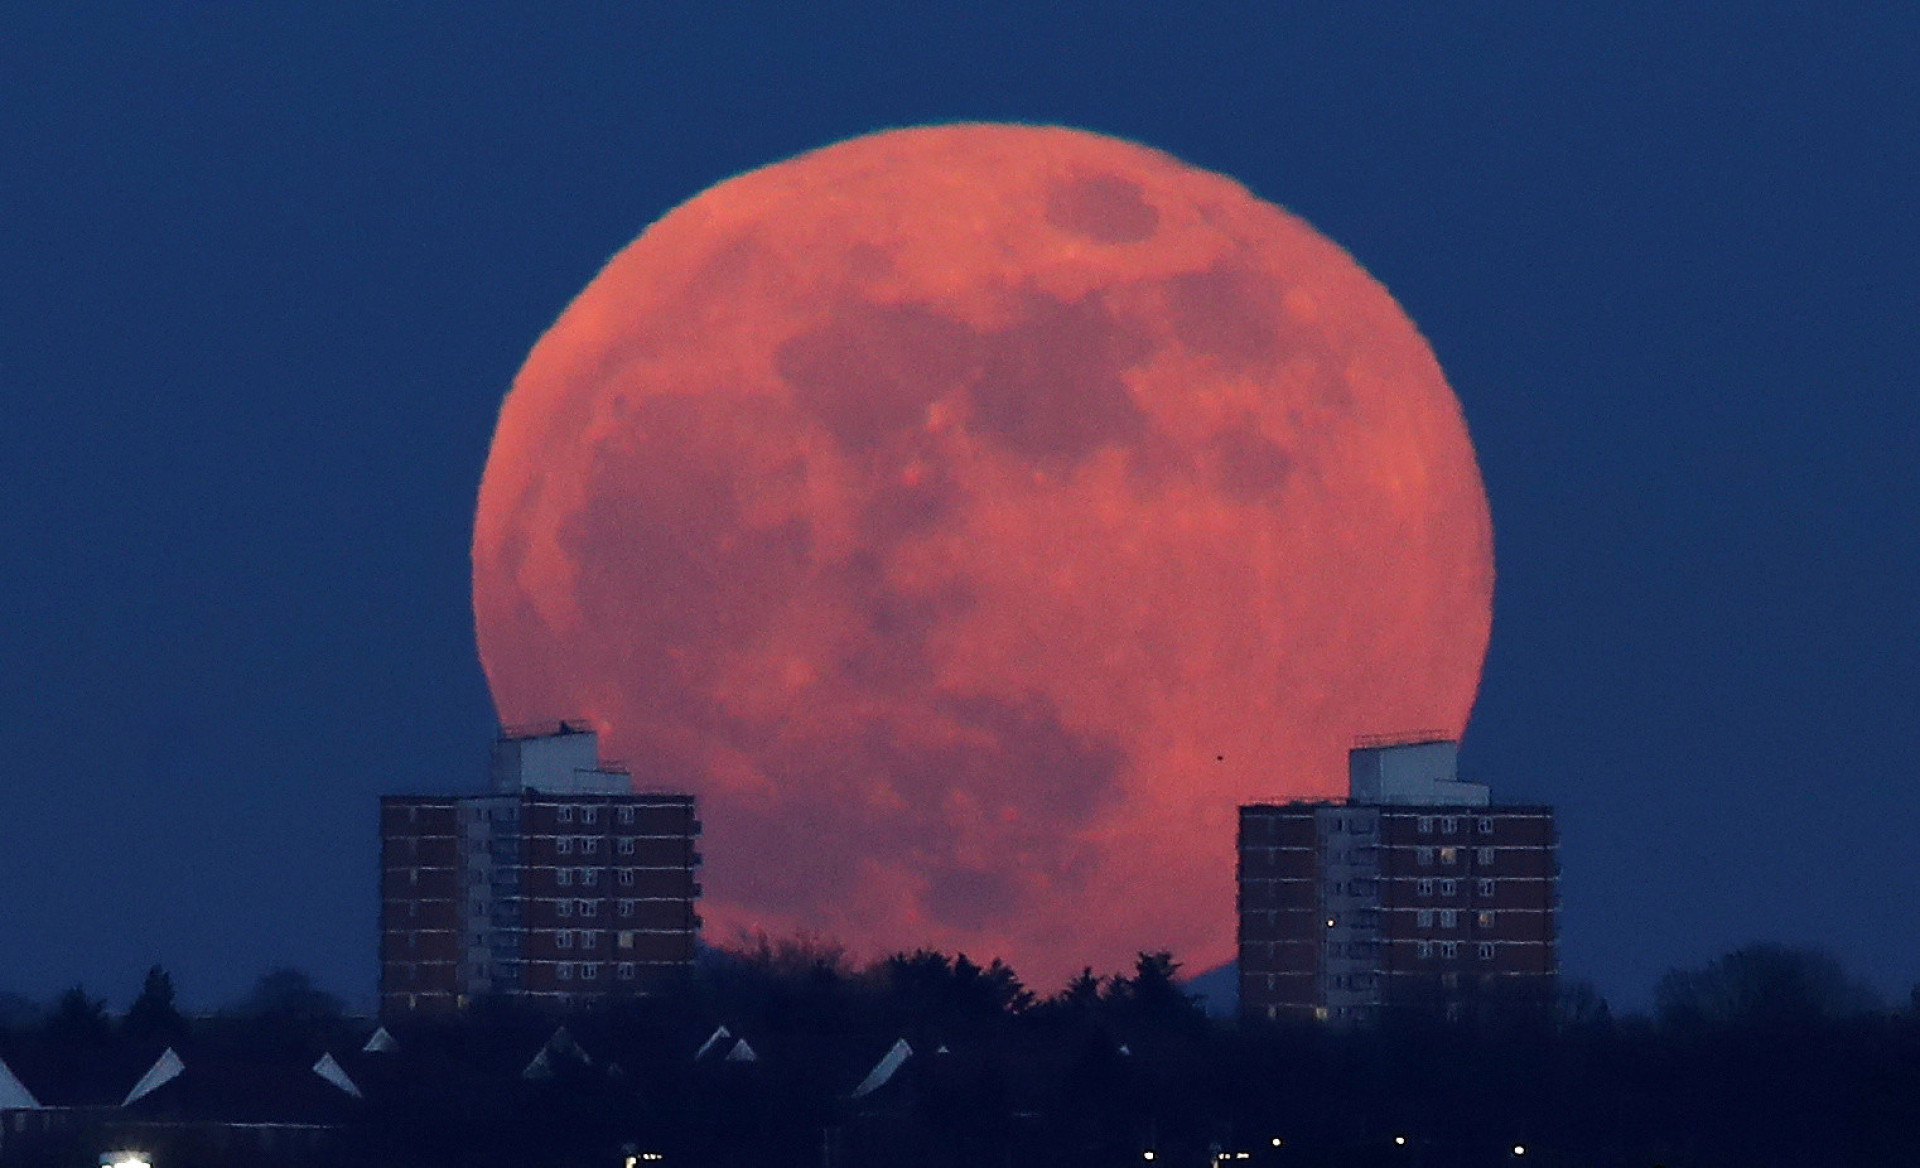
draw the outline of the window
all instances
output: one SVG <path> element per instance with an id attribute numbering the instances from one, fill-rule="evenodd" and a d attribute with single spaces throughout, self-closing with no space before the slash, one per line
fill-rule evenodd
<path id="1" fill-rule="evenodd" d="M 573 878 L 573 870 L 568 868 L 561 868 L 556 870 L 556 883 L 560 886 L 571 886 Z"/>
<path id="2" fill-rule="evenodd" d="M 598 809 L 594 807 L 586 807 L 581 809 L 581 822 L 588 825 L 592 825 L 597 823 L 597 813 Z"/>
<path id="3" fill-rule="evenodd" d="M 1433 862 L 1434 849 L 1430 847 L 1421 847 L 1416 849 L 1416 861 L 1421 866 L 1430 866 Z"/>
<path id="4" fill-rule="evenodd" d="M 573 966 L 569 963 L 560 963 L 556 969 L 556 976 L 558 980 L 564 981 L 571 980 L 573 972 Z"/>
<path id="5" fill-rule="evenodd" d="M 1453 847 L 1444 847 L 1439 850 L 1440 861 L 1443 865 L 1452 865 L 1458 862 L 1458 849 Z"/>
<path id="6" fill-rule="evenodd" d="M 571 837 L 562 836 L 555 839 L 555 849 L 558 854 L 571 854 L 573 841 Z"/>
<path id="7" fill-rule="evenodd" d="M 1495 881 L 1489 878 L 1482 878 L 1477 881 L 1477 891 L 1479 896 L 1484 897 L 1492 897 L 1495 893 Z"/>
<path id="8" fill-rule="evenodd" d="M 1445 879 L 1440 882 L 1440 894 L 1445 897 L 1451 897 L 1455 895 L 1457 891 L 1457 882 L 1452 879 Z"/>
<path id="9" fill-rule="evenodd" d="M 599 870 L 595 869 L 583 869 L 580 871 L 581 883 L 588 886 L 596 886 Z"/>
<path id="10" fill-rule="evenodd" d="M 597 902 L 590 900 L 580 900 L 577 904 L 577 915 L 584 917 L 595 915 L 596 907 Z"/>
<path id="11" fill-rule="evenodd" d="M 623 886 L 630 886 L 634 884 L 634 871 L 631 869 L 621 869 L 619 872 L 619 883 Z"/>
<path id="12" fill-rule="evenodd" d="M 1481 960 L 1491 960 L 1494 955 L 1494 945 L 1489 942 L 1481 942 L 1478 946 L 1478 955 Z"/>
<path id="13" fill-rule="evenodd" d="M 618 910 L 618 914 L 623 917 L 632 917 L 634 909 L 634 901 L 629 899 L 624 899 L 619 901 Z"/>
<path id="14" fill-rule="evenodd" d="M 585 949 L 593 949 L 597 947 L 597 933 L 589 931 L 582 931 L 580 935 L 580 948 Z"/>
<path id="15" fill-rule="evenodd" d="M 1417 819 L 1417 831 L 1421 834 L 1431 834 L 1433 830 L 1433 818 L 1429 816 L 1424 816 Z"/>
<path id="16" fill-rule="evenodd" d="M 1443 958 L 1452 959 L 1458 956 L 1458 943 L 1451 941 L 1441 942 L 1441 954 Z"/>
<path id="17" fill-rule="evenodd" d="M 1450 929 L 1457 927 L 1457 911 L 1453 909 L 1444 909 L 1439 912 L 1439 923 L 1442 928 Z"/>
<path id="18" fill-rule="evenodd" d="M 596 854 L 599 841 L 598 838 L 590 837 L 580 840 L 582 853 L 589 854 Z"/>
<path id="19" fill-rule="evenodd" d="M 557 933 L 555 942 L 557 948 L 564 949 L 571 949 L 573 945 L 573 933 L 568 930 L 562 930 Z"/>
<path id="20" fill-rule="evenodd" d="M 1476 923 L 1479 928 L 1488 929 L 1493 927 L 1495 918 L 1493 911 L 1483 910 L 1476 914 Z"/>
<path id="21" fill-rule="evenodd" d="M 597 963 L 582 963 L 580 974 L 583 979 L 592 980 L 597 978 L 599 967 Z"/>
<path id="22" fill-rule="evenodd" d="M 622 950 L 629 950 L 634 948 L 637 934 L 633 931 L 619 931 L 616 935 L 616 947 Z"/>
<path id="23" fill-rule="evenodd" d="M 634 965 L 630 962 L 622 962 L 617 965 L 616 970 L 616 976 L 621 980 L 632 980 L 634 976 Z"/>
<path id="24" fill-rule="evenodd" d="M 630 825 L 634 822 L 635 810 L 632 806 L 622 806 L 617 810 L 618 822 L 623 825 Z"/>
<path id="25" fill-rule="evenodd" d="M 1432 957 L 1433 951 L 1433 943 L 1430 941 L 1423 940 L 1416 943 L 1416 953 L 1417 957 L 1424 959 Z"/>
<path id="26" fill-rule="evenodd" d="M 572 902 L 568 900 L 559 900 L 556 905 L 556 915 L 560 917 L 567 917 L 571 916 L 572 906 Z"/>
<path id="27" fill-rule="evenodd" d="M 1345 821 L 1336 817 L 1331 822 L 1331 831 L 1338 833 L 1344 831 L 1345 825 Z"/>
<path id="28" fill-rule="evenodd" d="M 560 806 L 557 810 L 557 822 L 569 824 L 573 822 L 573 808 L 569 806 Z"/>
<path id="29" fill-rule="evenodd" d="M 1493 864 L 1495 859 L 1495 850 L 1490 847 L 1481 847 L 1476 849 L 1475 860 L 1478 865 L 1489 866 Z"/>
<path id="30" fill-rule="evenodd" d="M 1424 897 L 1429 897 L 1433 895 L 1434 889 L 1433 881 L 1430 879 L 1422 879 L 1417 882 L 1417 895 Z"/>
<path id="31" fill-rule="evenodd" d="M 1490 835 L 1493 833 L 1494 823 L 1493 819 L 1489 817 L 1483 817 L 1478 820 L 1478 832 L 1482 835 Z"/>
<path id="32" fill-rule="evenodd" d="M 1433 921 L 1433 910 L 1429 909 L 1419 909 L 1416 914 L 1416 925 L 1420 928 L 1431 928 Z"/>
<path id="33" fill-rule="evenodd" d="M 1452 816 L 1442 817 L 1441 824 L 1441 829 L 1443 834 L 1454 834 L 1457 829 L 1457 818 Z"/>
<path id="34" fill-rule="evenodd" d="M 634 839 L 627 837 L 622 837 L 617 842 L 617 852 L 621 855 L 632 855 L 634 852 Z"/>

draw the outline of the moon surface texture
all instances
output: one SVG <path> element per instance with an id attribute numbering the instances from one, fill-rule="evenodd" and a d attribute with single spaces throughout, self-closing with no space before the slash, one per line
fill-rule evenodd
<path id="1" fill-rule="evenodd" d="M 1167 949 L 1196 971 L 1233 956 L 1236 805 L 1262 799 L 1343 795 L 1346 751 L 1358 735 L 1464 729 L 1489 637 L 1493 568 L 1487 500 L 1460 409 L 1430 349 L 1384 287 L 1302 221 L 1226 179 L 1137 144 L 1066 128 L 973 124 L 888 131 L 840 143 L 722 182 L 669 213 L 613 258 L 537 344 L 505 400 L 480 493 L 472 556 L 479 651 L 503 723 L 589 719 L 643 787 L 693 790 L 702 807 L 706 936 L 723 945 L 755 930 L 834 937 L 861 958 L 924 945 L 1007 962 L 1044 992 L 1082 968 L 1122 969 L 1138 951 Z"/>

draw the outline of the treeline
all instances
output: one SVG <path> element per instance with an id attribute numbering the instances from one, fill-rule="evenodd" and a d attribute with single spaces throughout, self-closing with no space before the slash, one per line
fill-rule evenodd
<path id="1" fill-rule="evenodd" d="M 388 1020 L 397 1050 L 359 1054 L 372 1023 L 355 1023 L 296 973 L 272 974 L 244 1006 L 211 1020 L 183 1020 L 155 972 L 136 1007 L 114 1020 L 72 993 L 42 1019 L 11 1028 L 11 1043 L 142 1046 L 173 1031 L 188 1048 L 309 1059 L 333 1051 L 366 1092 L 329 1164 L 610 1166 L 654 1152 L 664 1165 L 1053 1165 L 1325 1165 L 1715 1165 L 1920 1164 L 1920 1002 L 1887 1010 L 1820 952 L 1757 945 L 1662 979 L 1652 1016 L 1616 1017 L 1590 990 L 1570 986 L 1552 1013 L 1470 1026 L 1412 1014 L 1353 1031 L 1314 1025 L 1229 1024 L 1208 1019 L 1179 986 L 1177 964 L 1166 954 L 1142 954 L 1132 970 L 1105 978 L 1086 973 L 1052 998 L 1034 996 L 1008 967 L 923 951 L 856 968 L 835 948 L 800 938 L 709 953 L 692 975 L 650 996 L 563 1018 L 489 1000 L 454 1018 Z M 888 1082 L 857 1098 L 854 1092 L 901 1041 L 910 1051 Z"/>

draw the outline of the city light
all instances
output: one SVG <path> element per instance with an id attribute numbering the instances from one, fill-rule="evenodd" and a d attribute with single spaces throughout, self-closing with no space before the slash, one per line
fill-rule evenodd
<path id="1" fill-rule="evenodd" d="M 99 1158 L 100 1168 L 153 1168 L 145 1153 L 130 1151 L 117 1151 L 102 1154 Z"/>
<path id="2" fill-rule="evenodd" d="M 1143 1160 L 1152 1161 L 1156 1158 L 1154 1150 L 1147 1150 L 1142 1153 Z"/>
<path id="3" fill-rule="evenodd" d="M 1270 1140 L 1271 1146 L 1277 1148 L 1283 1146 L 1283 1138 L 1275 1136 Z"/>
<path id="4" fill-rule="evenodd" d="M 1393 1140 L 1394 1144 L 1397 1146 L 1405 1146 L 1408 1142 L 1406 1137 L 1403 1135 L 1396 1135 Z"/>
<path id="5" fill-rule="evenodd" d="M 1515 1144 L 1512 1149 L 1512 1154 L 1516 1157 L 1526 1156 L 1527 1151 L 1526 1147 L 1521 1144 Z"/>

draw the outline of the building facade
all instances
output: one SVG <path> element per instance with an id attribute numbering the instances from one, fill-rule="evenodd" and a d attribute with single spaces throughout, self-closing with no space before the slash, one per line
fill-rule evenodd
<path id="1" fill-rule="evenodd" d="M 635 793 L 628 772 L 599 758 L 596 733 L 563 722 L 559 726 L 504 734 L 494 745 L 488 793 L 468 796 L 388 796 L 381 799 L 380 993 L 383 1012 L 456 1009 L 489 994 L 570 1007 L 637 991 L 665 974 L 691 966 L 699 923 L 696 841 L 701 829 L 691 795 Z"/>
<path id="2" fill-rule="evenodd" d="M 1356 748 L 1349 755 L 1349 797 L 1344 801 L 1255 804 L 1240 808 L 1238 842 L 1238 967 L 1241 1017 L 1268 1020 L 1309 1019 L 1365 1024 L 1395 1010 L 1469 1019 L 1536 1011 L 1551 1002 L 1557 987 L 1557 841 L 1551 807 L 1493 804 L 1487 787 L 1457 780 L 1455 742 L 1427 741 Z"/>

